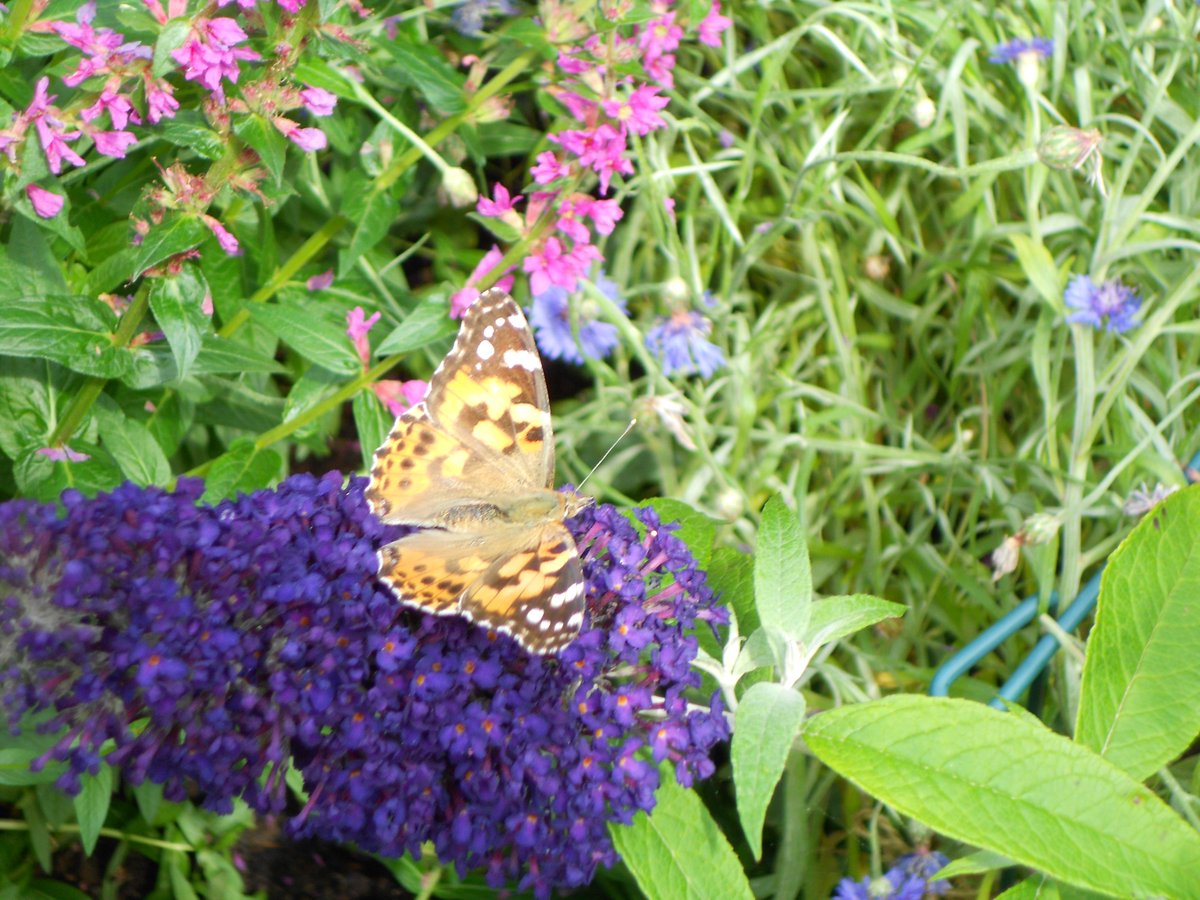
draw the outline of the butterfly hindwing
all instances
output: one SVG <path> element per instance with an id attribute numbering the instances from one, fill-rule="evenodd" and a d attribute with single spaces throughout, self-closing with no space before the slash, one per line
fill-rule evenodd
<path id="1" fill-rule="evenodd" d="M 543 527 L 531 545 L 496 561 L 472 583 L 461 599 L 461 611 L 471 620 L 486 627 L 509 634 L 528 650 L 540 653 L 555 652 L 574 640 L 582 623 L 585 601 L 582 569 L 574 540 L 563 524 L 555 522 Z"/>
<path id="2" fill-rule="evenodd" d="M 439 530 L 426 530 L 409 535 L 386 546 L 379 551 L 379 576 L 403 603 L 437 615 L 457 614 L 461 612 L 459 600 L 465 590 L 487 571 L 495 561 L 494 557 L 464 544 L 461 535 Z"/>

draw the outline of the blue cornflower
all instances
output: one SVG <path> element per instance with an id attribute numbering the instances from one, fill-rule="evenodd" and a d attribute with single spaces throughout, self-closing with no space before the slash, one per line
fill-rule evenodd
<path id="1" fill-rule="evenodd" d="M 133 783 L 159 782 L 167 799 L 180 800 L 195 791 L 209 809 L 227 813 L 239 795 L 260 814 L 285 811 L 287 767 L 301 772 L 310 801 L 286 826 L 293 836 L 348 842 L 389 857 L 428 846 L 461 872 L 480 867 L 495 887 L 515 886 L 541 897 L 584 884 L 617 858 L 606 825 L 652 808 L 659 771 L 648 760 L 669 760 L 683 785 L 713 773 L 709 750 L 730 735 L 718 694 L 707 709 L 690 704 L 700 686 L 692 627 L 725 619 L 684 544 L 650 510 L 637 510 L 641 531 L 612 506 L 591 507 L 567 522 L 581 551 L 589 616 L 578 639 L 552 659 L 528 655 L 513 640 L 454 617 L 432 617 L 400 606 L 376 577 L 376 550 L 404 532 L 371 516 L 363 494 L 365 478 L 293 476 L 277 487 L 210 507 L 200 503 L 203 483 L 183 478 L 174 493 L 127 484 L 92 499 L 68 490 L 57 505 L 20 500 L 0 504 L 0 704 L 13 731 L 37 715 L 42 751 L 31 766 L 72 794 L 105 761 Z"/>
<path id="2" fill-rule="evenodd" d="M 1113 333 L 1123 333 L 1138 324 L 1133 318 L 1141 306 L 1141 299 L 1134 290 L 1117 279 L 1111 279 L 1097 286 L 1089 276 L 1077 275 L 1072 277 L 1064 293 L 1064 301 L 1068 307 L 1078 311 L 1067 316 L 1067 322 L 1083 324 L 1098 328 L 1103 327 Z"/>
<path id="3" fill-rule="evenodd" d="M 993 48 L 989 62 L 1000 64 L 1018 62 L 1028 54 L 1034 57 L 1049 58 L 1053 53 L 1054 43 L 1052 39 L 1039 37 L 1027 38 L 1014 38 Z"/>
<path id="4" fill-rule="evenodd" d="M 607 357 L 619 342 L 619 332 L 614 324 L 597 320 L 598 310 L 593 302 L 584 297 L 575 304 L 579 321 L 579 342 L 574 338 L 570 318 L 571 296 L 563 289 L 553 286 L 534 297 L 529 319 L 535 330 L 537 342 L 543 356 L 580 365 L 585 358 L 600 359 Z M 595 286 L 624 313 L 626 309 L 626 302 L 620 295 L 615 282 L 601 274 L 594 281 Z"/>
<path id="5" fill-rule="evenodd" d="M 696 311 L 680 309 L 668 317 L 662 317 L 646 336 L 646 346 L 661 362 L 665 374 L 679 373 L 688 374 L 695 372 L 706 378 L 725 365 L 726 361 L 721 349 L 707 339 L 713 325 L 708 319 Z"/>
<path id="6" fill-rule="evenodd" d="M 455 8 L 451 16 L 451 24 L 461 34 L 467 37 L 476 37 L 482 35 L 485 17 L 496 15 L 514 15 L 518 9 L 510 0 L 466 0 Z"/>

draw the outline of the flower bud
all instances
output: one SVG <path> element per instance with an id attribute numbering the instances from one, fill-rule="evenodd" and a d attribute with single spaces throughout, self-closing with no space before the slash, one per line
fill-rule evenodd
<path id="1" fill-rule="evenodd" d="M 1103 138 L 1097 129 L 1084 130 L 1068 126 L 1055 126 L 1045 133 L 1039 142 L 1037 148 L 1038 159 L 1048 167 L 1058 170 L 1079 169 L 1095 153 Z"/>
<path id="2" fill-rule="evenodd" d="M 451 205 L 458 208 L 468 207 L 477 203 L 479 195 L 474 179 L 468 172 L 459 167 L 449 167 L 443 170 L 442 188 Z"/>

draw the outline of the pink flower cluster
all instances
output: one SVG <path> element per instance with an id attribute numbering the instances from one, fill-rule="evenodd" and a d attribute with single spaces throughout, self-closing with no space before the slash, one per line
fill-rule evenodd
<path id="1" fill-rule="evenodd" d="M 667 126 L 661 112 L 670 100 L 660 92 L 673 86 L 674 53 L 685 33 L 669 3 L 659 1 L 653 7 L 655 17 L 626 31 L 594 33 L 560 53 L 556 64 L 561 80 L 550 90 L 576 123 L 547 137 L 558 149 L 541 152 L 530 172 L 537 188 L 530 195 L 523 219 L 514 209 L 521 196 L 512 197 L 502 185 L 495 185 L 492 199 L 480 199 L 477 209 L 481 215 L 501 220 L 527 234 L 548 208 L 555 217 L 553 232 L 537 240 L 522 264 L 535 296 L 554 286 L 571 293 L 601 254 L 592 241 L 594 235 L 609 235 L 623 214 L 616 200 L 597 199 L 577 189 L 589 177 L 595 179 L 601 199 L 609 193 L 614 178 L 634 172 L 628 148 L 631 136 L 643 136 Z M 714 0 L 705 18 L 696 27 L 699 41 L 714 46 L 731 21 L 720 13 L 719 0 Z M 483 259 L 462 291 L 455 295 L 451 313 L 462 313 L 464 296 L 474 297 L 474 287 L 501 257 L 495 250 Z M 561 24 L 549 15 L 546 27 L 566 33 L 579 25 L 570 21 L 564 10 Z M 640 64 L 641 76 L 616 76 L 618 66 L 625 71 Z"/>
<path id="2" fill-rule="evenodd" d="M 174 117 L 180 106 L 170 81 L 153 75 L 153 50 L 109 28 L 95 26 L 96 2 L 90 0 L 77 10 L 74 21 L 35 21 L 28 30 L 54 34 L 81 54 L 75 68 L 61 80 L 66 87 L 91 90 L 81 104 L 78 99 L 66 105 L 68 112 L 54 106 L 48 76 L 38 80 L 30 107 L 14 115 L 9 127 L 0 130 L 0 150 L 17 166 L 18 152 L 31 126 L 36 132 L 51 172 L 59 176 L 65 165 L 84 166 L 85 160 L 75 142 L 86 136 L 99 154 L 122 159 L 138 140 L 129 125 L 155 124 Z M 230 113 L 261 113 L 284 135 L 307 152 L 326 147 L 326 135 L 318 128 L 306 128 L 281 114 L 290 109 L 307 108 L 315 117 L 332 114 L 337 97 L 322 88 L 306 86 L 302 89 L 281 82 L 279 71 L 270 71 L 242 93 L 257 100 L 252 104 L 244 98 L 225 98 L 226 85 L 239 85 L 242 63 L 261 60 L 260 53 L 246 45 L 250 37 L 234 17 L 195 15 L 186 39 L 170 56 L 180 66 L 183 79 L 196 83 L 208 91 L 207 111 L 225 133 Z M 43 187 L 28 185 L 25 192 L 36 214 L 50 219 L 63 209 L 64 197 Z M 167 204 L 192 209 L 215 233 L 226 252 L 237 252 L 237 240 L 194 201 L 203 191 L 190 193 L 189 202 Z M 141 0 L 154 19 L 162 26 L 187 14 L 187 0 L 168 0 L 166 10 L 160 0 Z M 304 0 L 278 0 L 278 5 L 293 15 L 304 5 Z M 254 8 L 257 0 L 235 0 L 243 11 Z M 177 193 L 178 186 L 168 185 L 168 194 Z M 218 8 L 235 1 L 218 0 Z M 109 128 L 99 124 L 107 115 Z"/>

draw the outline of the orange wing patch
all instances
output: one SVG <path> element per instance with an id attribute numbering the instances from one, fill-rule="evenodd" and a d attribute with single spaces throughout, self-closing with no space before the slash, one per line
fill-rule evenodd
<path id="1" fill-rule="evenodd" d="M 430 513 L 421 502 L 429 499 L 433 490 L 446 481 L 462 478 L 471 454 L 460 442 L 431 423 L 423 407 L 419 405 L 400 418 L 385 443 L 376 451 L 366 497 L 373 513 L 386 522 L 397 524 L 425 524 L 429 519 Z"/>
<path id="2" fill-rule="evenodd" d="M 458 539 L 446 532 L 427 531 L 413 534 L 387 545 L 379 551 L 379 577 L 390 587 L 401 602 L 436 615 L 458 614 L 460 610 L 460 597 L 489 567 L 494 560 L 473 553 Z"/>

